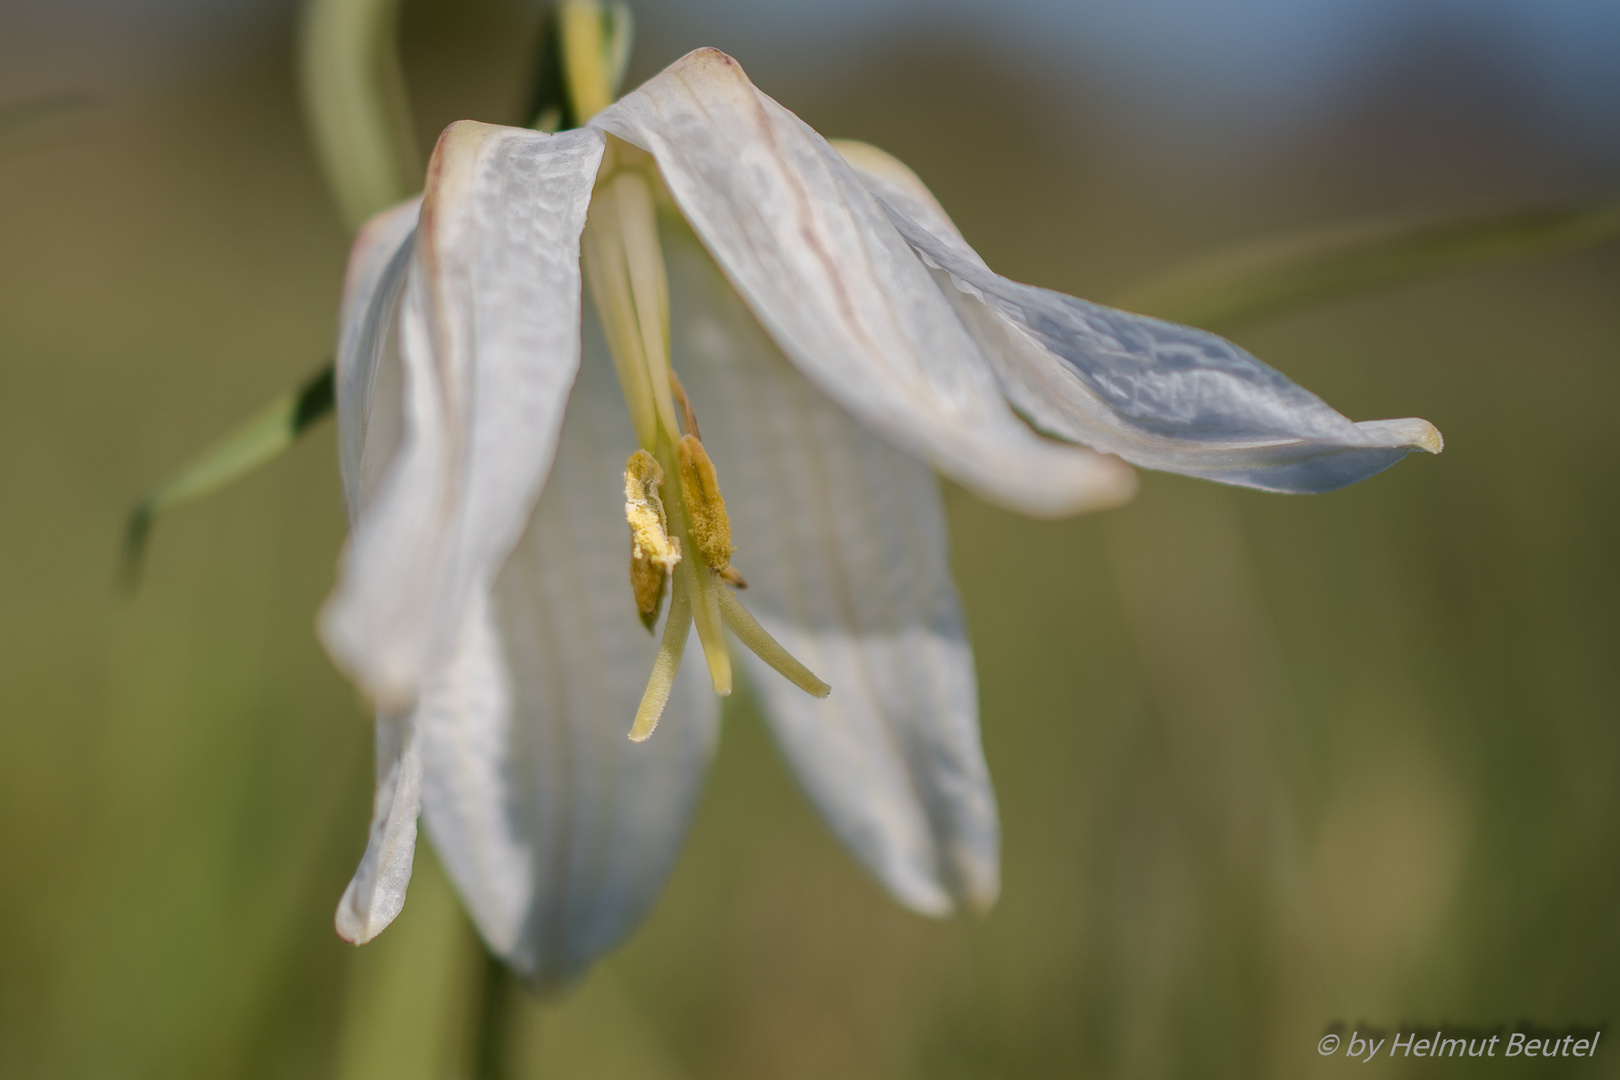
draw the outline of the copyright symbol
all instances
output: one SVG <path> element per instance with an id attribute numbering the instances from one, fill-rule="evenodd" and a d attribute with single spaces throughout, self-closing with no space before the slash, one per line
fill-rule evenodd
<path id="1" fill-rule="evenodd" d="M 1318 1051 L 1321 1056 L 1329 1056 L 1335 1053 L 1340 1044 L 1340 1035 L 1330 1033 L 1324 1036 L 1318 1043 Z"/>

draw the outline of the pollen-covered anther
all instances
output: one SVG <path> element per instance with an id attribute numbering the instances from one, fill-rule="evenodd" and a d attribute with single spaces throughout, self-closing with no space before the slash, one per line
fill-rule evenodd
<path id="1" fill-rule="evenodd" d="M 682 560 L 679 538 L 668 535 L 667 518 L 658 490 L 664 479 L 663 470 L 650 453 L 638 449 L 627 461 L 625 473 L 625 512 L 631 535 L 630 580 L 634 597 L 642 622 L 650 630 L 656 620 L 661 601 L 665 580 L 670 570 Z"/>
<path id="2" fill-rule="evenodd" d="M 664 479 L 663 470 L 653 456 L 644 449 L 638 449 L 627 461 L 625 473 L 625 514 L 632 534 L 633 558 L 645 558 L 667 572 L 681 561 L 682 556 L 679 538 L 668 536 L 667 517 L 658 490 Z"/>
<path id="3" fill-rule="evenodd" d="M 652 561 L 632 533 L 631 540 L 630 580 L 635 601 L 641 621 L 650 633 L 653 629 L 660 609 L 668 572 L 659 564 Z"/>
<path id="4" fill-rule="evenodd" d="M 689 534 L 702 560 L 710 569 L 722 574 L 729 568 L 731 556 L 736 549 L 731 542 L 731 531 L 724 501 L 719 488 L 715 467 L 697 437 L 687 433 L 677 444 L 678 463 L 682 496 L 690 519 Z"/>

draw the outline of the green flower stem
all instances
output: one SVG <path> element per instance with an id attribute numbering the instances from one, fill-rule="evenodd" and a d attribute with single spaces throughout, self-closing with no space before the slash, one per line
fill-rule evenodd
<path id="1" fill-rule="evenodd" d="M 499 1080 L 488 1071 L 486 1002 L 493 996 L 502 1005 L 505 999 L 490 993 L 483 952 L 438 861 L 426 844 L 419 845 L 410 886 L 410 905 L 383 936 L 356 951 L 349 966 L 338 1036 L 335 1080 L 430 1080 L 474 1076 L 481 1080 Z"/>
<path id="2" fill-rule="evenodd" d="M 373 214 L 408 197 L 419 188 L 422 174 L 397 46 L 398 0 L 307 0 L 303 15 L 298 53 L 306 117 L 329 185 L 350 229 L 355 230 Z"/>
<path id="3" fill-rule="evenodd" d="M 1470 219 L 1440 222 L 1407 220 L 1352 222 L 1238 246 L 1195 261 L 1115 299 L 1116 307 L 1217 330 L 1362 293 L 1457 271 L 1548 257 L 1620 239 L 1620 203 L 1609 202 L 1585 207 L 1522 210 Z"/>

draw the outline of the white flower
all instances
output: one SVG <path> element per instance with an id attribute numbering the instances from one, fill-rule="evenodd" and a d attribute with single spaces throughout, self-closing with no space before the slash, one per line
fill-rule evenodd
<path id="1" fill-rule="evenodd" d="M 639 445 L 670 466 L 682 381 L 718 472 L 757 630 L 740 630 L 749 677 L 790 765 L 837 835 L 902 902 L 928 914 L 992 904 L 998 889 L 998 824 L 979 739 L 972 659 L 950 575 L 936 471 L 992 502 L 1035 515 L 1062 515 L 1123 502 L 1135 488 L 1128 462 L 1274 491 L 1325 491 L 1375 474 L 1413 449 L 1439 451 L 1439 434 L 1421 419 L 1355 424 L 1236 347 L 1214 336 L 1008 281 L 988 270 L 905 166 L 867 146 L 829 143 L 753 86 L 729 56 L 699 49 L 577 130 L 553 135 L 462 121 L 441 137 L 421 200 L 379 215 L 356 243 L 347 285 L 337 374 L 343 468 L 355 527 L 322 628 L 332 655 L 378 705 L 376 813 L 369 846 L 337 914 L 342 935 L 368 941 L 399 912 L 410 872 L 418 811 L 488 945 L 534 984 L 563 982 L 623 937 L 647 912 L 674 862 L 715 744 L 718 689 L 730 688 L 723 638 L 699 610 L 713 601 L 735 630 L 749 621 L 671 506 L 672 541 L 687 537 L 661 645 L 642 629 L 626 578 L 625 460 Z M 692 610 L 710 665 L 676 665 Z M 582 311 L 581 234 L 593 295 L 614 350 Z M 666 695 L 659 732 L 642 744 L 624 738 L 635 716 L 655 719 Z M 639 495 L 658 488 L 630 479 L 642 521 L 664 521 Z M 695 505 L 670 478 L 664 500 Z"/>

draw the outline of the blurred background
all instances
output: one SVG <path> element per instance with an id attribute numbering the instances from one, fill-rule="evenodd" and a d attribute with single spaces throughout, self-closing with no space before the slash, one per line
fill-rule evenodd
<path id="1" fill-rule="evenodd" d="M 246 482 L 159 522 L 143 587 L 127 598 L 112 583 L 129 504 L 186 457 L 308 374 L 330 354 L 346 238 L 302 129 L 293 70 L 292 0 L 9 0 L 0 11 L 0 1075 L 7 1077 L 458 1077 L 478 1068 L 477 1001 L 501 993 L 509 1022 L 496 1033 L 509 1076 L 622 1079 L 1228 1077 L 1519 1075 L 1616 1076 L 1620 1041 L 1590 1060 L 1352 1063 L 1315 1052 L 1328 1029 L 1599 1025 L 1620 1016 L 1620 499 L 1620 252 L 1613 247 L 1529 265 L 1460 274 L 1239 328 L 1236 339 L 1355 419 L 1423 415 L 1445 432 L 1448 449 L 1329 497 L 1275 497 L 1150 473 L 1132 507 L 1063 523 L 1027 522 L 949 492 L 956 569 L 977 651 L 985 742 L 1003 813 L 1005 893 L 986 920 L 934 923 L 898 909 L 838 848 L 795 788 L 745 699 L 728 702 L 721 751 L 685 855 L 651 922 L 566 1001 L 535 1005 L 487 975 L 428 858 L 397 926 L 358 952 L 334 937 L 330 914 L 364 844 L 371 795 L 370 720 L 311 632 L 345 530 L 330 424 Z M 759 85 L 824 133 L 876 142 L 914 166 L 990 264 L 1010 276 L 1104 301 L 1201 253 L 1245 238 L 1362 215 L 1474 211 L 1615 195 L 1620 184 L 1620 6 L 1604 0 L 944 0 L 640 0 L 631 85 L 698 44 L 732 51 Z M 539 8 L 530 0 L 406 0 L 402 47 L 423 146 L 451 119 L 522 122 Z"/>

